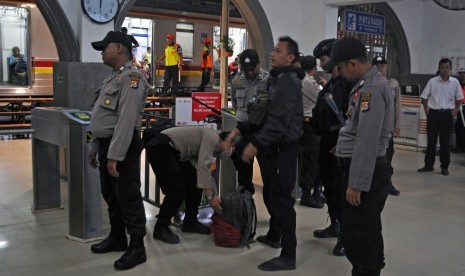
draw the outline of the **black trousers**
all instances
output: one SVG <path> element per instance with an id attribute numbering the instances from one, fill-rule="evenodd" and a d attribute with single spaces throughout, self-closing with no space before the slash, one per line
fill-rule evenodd
<path id="1" fill-rule="evenodd" d="M 337 144 L 339 130 L 332 132 L 328 134 L 323 134 L 321 138 L 319 150 L 319 160 L 318 160 L 320 171 L 320 178 L 324 187 L 324 194 L 327 200 L 328 212 L 338 214 L 340 220 L 340 214 L 341 192 L 344 190 L 341 184 L 341 170 L 339 166 L 336 157 L 329 151 Z"/>
<path id="2" fill-rule="evenodd" d="M 204 69 L 203 67 L 202 70 L 202 74 L 201 83 L 197 91 L 204 92 L 206 86 L 210 81 L 211 68 L 207 68 L 207 74 Z"/>
<path id="3" fill-rule="evenodd" d="M 167 66 L 165 67 L 164 80 L 162 91 L 162 95 L 166 96 L 167 92 L 168 91 L 170 86 L 170 82 L 172 81 L 173 87 L 172 85 L 171 94 L 176 97 L 178 90 L 178 86 L 179 70 L 178 65 L 174 65 L 172 66 Z"/>
<path id="4" fill-rule="evenodd" d="M 314 186 L 317 179 L 318 173 L 318 160 L 319 152 L 320 136 L 316 135 L 310 123 L 303 122 L 303 135 L 301 139 L 301 144 L 299 158 L 299 186 L 301 187 L 304 197 L 310 196 L 311 190 Z"/>
<path id="5" fill-rule="evenodd" d="M 353 266 L 352 273 L 353 276 L 379 276 L 381 269 L 385 266 L 384 259 L 384 243 L 382 233 L 381 213 L 384 207 L 389 192 L 388 171 L 388 164 L 384 156 L 385 160 L 376 165 L 373 174 L 370 191 L 361 193 L 361 205 L 356 207 L 351 205 L 345 200 L 342 201 L 342 237 L 347 257 Z M 350 159 L 343 158 L 342 165 L 342 183 L 346 189 L 349 181 Z"/>
<path id="6" fill-rule="evenodd" d="M 263 182 L 263 196 L 265 205 L 270 215 L 269 225 L 269 229 L 267 234 L 268 238 L 274 241 L 281 241 L 282 250 L 281 256 L 288 259 L 296 260 L 296 248 L 297 244 L 296 235 L 296 214 L 294 208 L 295 199 L 291 196 L 295 187 L 296 177 L 297 162 L 299 151 L 299 141 L 296 141 L 272 146 L 265 151 L 256 156 L 260 165 Z"/>
<path id="7" fill-rule="evenodd" d="M 391 179 L 394 172 L 394 170 L 392 166 L 392 161 L 394 153 L 394 139 L 392 135 L 390 141 L 389 139 L 389 144 L 387 149 L 386 150 L 386 157 L 388 161 L 388 170 L 389 182 L 392 186 L 392 181 Z"/>
<path id="8" fill-rule="evenodd" d="M 157 225 L 163 226 L 167 226 L 172 218 L 177 213 L 184 200 L 186 205 L 186 213 L 197 215 L 203 190 L 196 188 L 197 180 L 197 171 L 189 161 L 179 161 L 178 154 L 176 150 L 169 144 L 169 137 L 159 133 L 156 137 L 163 136 L 165 140 L 154 145 L 147 145 L 147 157 L 159 183 L 162 191 L 165 196 L 159 211 Z"/>
<path id="9" fill-rule="evenodd" d="M 255 193 L 255 189 L 252 181 L 253 177 L 253 165 L 254 161 L 253 158 L 249 164 L 243 162 L 241 157 L 244 149 L 250 141 L 246 136 L 243 136 L 239 143 L 236 144 L 235 149 L 231 157 L 236 168 L 238 175 L 238 181 L 239 185 L 243 186 L 245 189 L 253 194 Z"/>
<path id="10" fill-rule="evenodd" d="M 451 110 L 437 110 L 429 109 L 429 112 L 427 116 L 427 148 L 425 157 L 424 161 L 426 167 L 433 167 L 435 162 L 436 148 L 437 140 L 439 134 L 440 152 L 440 161 L 442 169 L 447 169 L 450 163 L 450 154 L 449 150 L 450 136 L 452 116 Z"/>
<path id="11" fill-rule="evenodd" d="M 141 186 L 140 175 L 140 155 L 143 148 L 142 141 L 138 132 L 134 132 L 132 140 L 127 152 L 125 159 L 117 162 L 117 170 L 119 173 L 119 177 L 115 178 L 108 173 L 107 166 L 108 161 L 107 157 L 111 138 L 97 138 L 100 145 L 98 152 L 99 167 L 102 195 L 108 206 L 108 209 L 112 234 L 119 235 L 125 234 L 125 228 L 129 235 L 145 236 L 146 232 L 145 226 L 146 222 L 145 210 L 140 190 Z"/>
<path id="12" fill-rule="evenodd" d="M 455 126 L 456 140 L 456 144 L 457 148 L 461 149 L 465 149 L 465 126 L 464 126 L 461 113 L 460 112 L 457 114 L 457 118 Z M 462 112 L 464 112 L 465 114 L 465 105 L 462 105 Z"/>

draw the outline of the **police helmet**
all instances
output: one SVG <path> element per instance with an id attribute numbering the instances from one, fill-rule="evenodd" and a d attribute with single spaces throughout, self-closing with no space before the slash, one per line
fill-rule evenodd
<path id="1" fill-rule="evenodd" d="M 322 41 L 316 46 L 315 47 L 313 51 L 313 56 L 318 59 L 323 56 L 326 55 L 330 57 L 331 55 L 332 48 L 335 43 L 338 40 L 334 38 L 330 38 L 332 39 L 326 39 Z"/>

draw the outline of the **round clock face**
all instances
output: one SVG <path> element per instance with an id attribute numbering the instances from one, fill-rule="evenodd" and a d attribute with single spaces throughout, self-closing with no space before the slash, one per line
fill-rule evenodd
<path id="1" fill-rule="evenodd" d="M 106 23 L 114 19 L 118 13 L 119 7 L 119 0 L 82 0 L 82 6 L 83 10 L 91 20 L 97 23 Z"/>

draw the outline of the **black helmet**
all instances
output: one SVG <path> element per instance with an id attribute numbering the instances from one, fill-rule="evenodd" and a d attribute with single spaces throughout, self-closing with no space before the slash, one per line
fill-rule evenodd
<path id="1" fill-rule="evenodd" d="M 332 38 L 330 39 L 326 39 L 322 41 L 316 46 L 315 47 L 313 51 L 313 55 L 314 57 L 319 59 L 321 56 L 326 55 L 330 57 L 331 55 L 332 48 L 333 46 L 337 40 L 338 39 Z"/>

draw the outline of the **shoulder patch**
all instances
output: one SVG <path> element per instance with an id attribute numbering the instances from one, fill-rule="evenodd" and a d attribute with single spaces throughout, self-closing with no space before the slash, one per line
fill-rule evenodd
<path id="1" fill-rule="evenodd" d="M 365 91 L 363 92 L 361 92 L 360 99 L 361 103 L 360 104 L 360 111 L 363 112 L 368 112 L 370 109 L 370 105 L 372 94 L 371 92 Z"/>
<path id="2" fill-rule="evenodd" d="M 129 74 L 129 76 L 131 81 L 130 82 L 130 87 L 134 89 L 137 89 L 139 85 L 140 78 L 141 78 L 139 74 L 137 73 L 133 73 Z"/>

